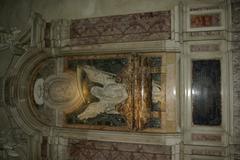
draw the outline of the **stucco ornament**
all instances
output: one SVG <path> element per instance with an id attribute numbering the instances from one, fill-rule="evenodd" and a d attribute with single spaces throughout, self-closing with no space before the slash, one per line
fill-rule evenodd
<path id="1" fill-rule="evenodd" d="M 37 79 L 34 85 L 34 99 L 37 104 L 40 105 L 44 104 L 44 98 L 43 100 L 44 96 L 44 79 L 40 78 L 38 79 Z"/>
<path id="2" fill-rule="evenodd" d="M 78 93 L 76 80 L 76 76 L 67 73 L 63 73 L 61 74 L 49 76 L 44 82 L 43 85 L 44 85 L 43 100 L 46 105 L 51 108 L 59 110 L 63 109 L 68 107 L 69 108 L 79 105 L 79 101 L 81 100 Z M 41 95 L 40 91 L 37 92 Z M 38 99 L 41 100 L 41 98 Z"/>
<path id="3" fill-rule="evenodd" d="M 5 50 L 9 50 L 11 51 L 13 55 L 20 55 L 24 53 L 27 49 L 27 47 L 23 45 L 19 42 L 19 39 L 21 31 L 15 28 L 12 28 L 10 31 L 5 29 L 1 27 L 0 28 L 0 52 Z"/>
<path id="4" fill-rule="evenodd" d="M 0 133 L 0 148 L 3 152 L 2 151 L 2 155 L 0 155 L 0 159 L 6 160 L 9 159 L 18 159 L 25 160 L 26 158 L 25 150 L 26 148 L 22 146 L 26 144 L 23 144 L 22 142 L 15 138 L 14 131 L 13 129 L 3 129 Z"/>
<path id="5" fill-rule="evenodd" d="M 153 102 L 155 103 L 160 102 L 164 103 L 165 99 L 164 100 L 165 94 L 165 93 L 163 89 L 162 90 L 162 86 L 153 81 L 152 84 L 152 102 Z"/>

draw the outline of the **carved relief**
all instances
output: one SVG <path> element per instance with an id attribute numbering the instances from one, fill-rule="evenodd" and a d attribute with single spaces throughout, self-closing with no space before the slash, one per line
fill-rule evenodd
<path id="1" fill-rule="evenodd" d="M 70 57 L 65 58 L 66 68 L 66 72 L 69 72 L 69 70 L 76 72 L 77 79 L 77 83 L 76 87 L 79 94 L 80 103 L 78 105 L 74 110 L 68 108 L 64 111 L 66 116 L 66 125 L 74 125 L 78 124 L 87 125 L 97 125 L 121 127 L 127 128 L 131 128 L 132 124 L 132 101 L 130 95 L 131 87 L 131 83 L 129 83 L 128 79 L 132 79 L 128 76 L 133 72 L 129 70 L 131 66 L 127 57 L 117 58 L 112 57 L 107 58 L 103 58 L 103 55 L 95 58 L 87 57 L 82 58 L 80 57 Z"/>
<path id="2" fill-rule="evenodd" d="M 57 110 L 65 108 L 66 106 L 73 107 L 74 107 L 74 104 L 77 105 L 80 103 L 78 99 L 80 98 L 77 90 L 76 87 L 77 86 L 76 77 L 73 76 L 75 75 L 67 74 L 57 74 L 59 75 L 54 75 L 50 76 L 45 80 L 44 85 L 44 100 L 47 106 L 51 108 L 57 109 Z"/>
<path id="3" fill-rule="evenodd" d="M 33 70 L 33 74 L 30 91 L 32 103 L 36 108 L 36 113 L 39 118 L 50 124 L 56 123 L 60 126 L 99 129 L 116 130 L 131 130 L 136 129 L 148 131 L 155 129 L 160 132 L 167 131 L 175 131 L 176 127 L 176 69 L 175 62 L 176 64 L 175 54 L 170 55 L 162 54 L 152 54 L 133 56 L 124 54 L 112 55 L 107 55 L 71 56 L 62 57 L 62 69 L 56 69 L 56 60 L 50 58 L 42 62 Z"/>
<path id="4" fill-rule="evenodd" d="M 9 108 L 5 106 L 1 106 L 1 111 L 4 116 L 1 116 L 1 121 L 5 122 L 8 124 L 1 125 L 0 132 L 0 158 L 1 160 L 14 159 L 28 160 L 30 156 L 29 148 L 31 144 L 30 143 L 30 136 L 27 135 L 17 124 L 13 116 L 15 116 L 9 109 L 8 111 Z M 3 129 L 3 126 L 7 126 L 5 127 Z M 33 148 L 32 151 L 34 150 Z"/>
<path id="5" fill-rule="evenodd" d="M 21 55 L 26 52 L 26 51 L 29 46 L 29 44 L 21 44 L 21 42 L 20 38 L 22 38 L 21 35 L 21 31 L 15 28 L 14 28 L 10 30 L 4 29 L 0 27 L 0 51 L 10 50 L 13 55 Z"/>
<path id="6" fill-rule="evenodd" d="M 116 83 L 116 76 L 117 75 L 106 72 L 104 74 L 104 72 L 93 67 L 87 66 L 83 66 L 83 69 L 88 77 L 90 81 L 101 84 L 104 87 L 94 86 L 91 88 L 90 93 L 94 96 L 100 100 L 97 102 L 90 103 L 86 109 L 80 114 L 78 116 L 79 119 L 82 120 L 95 117 L 100 114 L 102 113 L 113 114 L 120 114 L 115 108 L 116 105 L 122 103 L 128 98 L 128 94 L 125 85 L 120 83 Z"/>

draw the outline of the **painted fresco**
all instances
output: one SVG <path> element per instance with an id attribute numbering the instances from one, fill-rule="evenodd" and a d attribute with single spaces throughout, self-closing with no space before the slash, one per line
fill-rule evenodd
<path id="1" fill-rule="evenodd" d="M 220 125 L 221 123 L 221 74 L 220 69 L 221 71 L 220 61 L 218 60 L 194 60 L 192 63 L 192 98 L 193 114 L 192 112 L 193 123 L 196 125 L 208 125 L 213 126 Z"/>
<path id="2" fill-rule="evenodd" d="M 207 14 L 204 14 L 190 15 L 190 27 L 193 28 L 210 27 L 217 27 L 221 26 L 221 17 L 220 13 L 216 13 L 210 14 L 211 13 Z"/>

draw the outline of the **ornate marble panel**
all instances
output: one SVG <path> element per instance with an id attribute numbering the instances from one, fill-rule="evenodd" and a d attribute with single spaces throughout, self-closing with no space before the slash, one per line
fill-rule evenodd
<path id="1" fill-rule="evenodd" d="M 206 141 L 210 142 L 208 141 L 212 142 L 210 141 L 215 142 L 221 142 L 222 138 L 222 135 L 220 134 L 205 134 L 201 133 L 203 134 L 199 133 L 193 133 L 192 136 L 192 140 L 195 141 Z"/>
<path id="2" fill-rule="evenodd" d="M 192 28 L 209 27 L 216 27 L 221 25 L 220 21 L 221 17 L 220 13 L 213 13 L 215 14 L 210 14 L 200 15 L 202 14 L 196 15 L 191 15 L 190 18 L 190 27 Z"/>
<path id="3" fill-rule="evenodd" d="M 108 58 L 104 58 L 103 56 L 93 59 L 87 57 L 83 58 L 79 57 L 71 57 L 65 59 L 65 69 L 67 72 L 74 71 L 77 78 L 77 83 L 75 86 L 79 94 L 78 99 L 80 99 L 78 106 L 74 107 L 66 108 L 65 111 L 67 124 L 75 124 L 98 125 L 116 126 L 120 127 L 128 125 L 131 128 L 132 110 L 131 89 L 130 77 L 131 71 L 131 65 L 128 58 L 113 58 L 115 57 Z"/>
<path id="4" fill-rule="evenodd" d="M 215 5 L 203 6 L 189 6 L 187 10 L 187 31 L 199 31 L 218 30 L 223 30 L 225 26 L 225 19 L 224 10 L 220 3 L 218 7 L 218 5 L 214 6 Z"/>
<path id="5" fill-rule="evenodd" d="M 69 56 L 54 58 L 48 58 L 38 63 L 33 69 L 29 78 L 30 82 L 26 92 L 31 95 L 29 101 L 34 114 L 40 121 L 49 125 L 63 127 L 108 130 L 122 130 L 126 131 L 133 130 L 137 130 L 152 131 L 153 128 L 157 132 L 176 132 L 176 54 L 154 53 L 146 53 L 136 55 L 122 54 L 89 55 L 83 56 Z"/>
<path id="6" fill-rule="evenodd" d="M 161 160 L 170 160 L 171 158 L 171 146 L 152 145 L 140 144 L 121 143 L 109 142 L 102 142 L 92 141 L 81 140 L 77 141 L 69 142 L 68 153 L 69 160 L 102 160 L 110 159 L 121 160 L 154 160 L 152 159 Z"/>
<path id="7" fill-rule="evenodd" d="M 72 20 L 70 30 L 70 37 L 72 40 L 72 44 L 77 45 L 101 44 L 106 43 L 132 42 L 143 41 L 165 40 L 171 38 L 171 15 L 170 11 L 159 11 L 157 12 L 142 13 L 134 14 L 124 15 L 104 17 L 95 18 L 83 19 Z"/>
<path id="8" fill-rule="evenodd" d="M 42 81 L 43 89 L 44 87 L 43 91 L 42 96 L 43 94 L 42 100 L 48 107 L 59 110 L 59 109 L 66 108 L 67 105 L 74 107 L 74 106 L 79 104 L 80 103 L 78 99 L 79 97 L 79 95 L 76 89 L 77 83 L 76 77 L 73 74 L 69 73 L 60 73 L 57 75 L 52 75 L 48 77 L 45 81 Z M 38 82 L 39 79 L 38 78 L 36 82 Z"/>

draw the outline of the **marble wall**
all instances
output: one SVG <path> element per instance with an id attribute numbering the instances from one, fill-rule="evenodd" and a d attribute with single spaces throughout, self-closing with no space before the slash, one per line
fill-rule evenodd
<path id="1" fill-rule="evenodd" d="M 129 132 L 125 133 L 118 133 L 95 131 L 72 129 L 67 130 L 52 127 L 39 129 L 36 123 L 26 123 L 21 119 L 29 116 L 23 112 L 21 105 L 26 103 L 22 94 L 16 99 L 17 94 L 11 94 L 9 102 L 3 99 L 8 94 L 4 90 L 4 85 L 0 87 L 1 91 L 0 107 L 1 127 L 0 144 L 0 159 L 20 158 L 25 159 L 49 159 L 54 160 L 93 159 L 142 159 L 146 160 L 159 159 L 213 160 L 217 159 L 224 160 L 240 160 L 240 83 L 240 0 L 227 1 L 219 0 L 206 0 L 202 1 L 196 0 L 170 0 L 166 1 L 152 0 L 123 0 L 119 1 L 111 0 L 82 0 L 78 1 L 56 0 L 22 0 L 18 1 L 10 0 L 2 0 L 0 7 L 0 26 L 6 28 L 10 36 L 15 27 L 26 32 L 25 37 L 21 40 L 22 44 L 31 43 L 32 47 L 38 48 L 51 47 L 48 51 L 51 55 L 59 56 L 63 54 L 76 53 L 84 54 L 93 52 L 98 54 L 107 49 L 116 51 L 127 49 L 135 53 L 134 48 L 140 51 L 153 50 L 179 53 L 176 59 L 180 59 L 181 74 L 178 106 L 176 110 L 177 114 L 174 118 L 178 119 L 177 132 L 164 134 L 155 133 L 151 134 Z M 187 110 L 188 106 L 184 91 L 187 81 L 187 61 L 189 56 L 202 57 L 208 54 L 213 54 L 219 56 L 224 55 L 231 58 L 228 62 L 225 58 L 224 63 L 228 65 L 225 75 L 229 76 L 228 70 L 232 71 L 232 78 L 230 83 L 226 82 L 226 89 L 230 84 L 230 100 L 231 104 L 227 105 L 223 111 L 225 128 L 212 130 L 207 128 L 194 129 L 187 116 L 191 116 Z M 88 25 L 88 30 L 82 29 L 82 24 L 87 25 L 83 18 L 88 21 L 106 19 L 95 17 L 109 16 L 114 18 L 118 15 L 126 15 L 130 16 L 145 12 L 156 13 L 157 17 L 164 12 L 168 19 L 162 18 L 167 27 L 161 24 L 157 26 L 158 30 L 167 32 L 167 34 L 152 37 L 143 35 L 157 31 L 148 27 L 150 21 L 136 21 L 135 19 L 130 22 L 143 24 L 143 28 L 129 23 L 129 27 L 134 26 L 131 32 L 132 39 L 129 35 L 120 33 L 128 38 L 122 39 L 112 36 L 109 40 L 97 33 L 91 40 L 95 24 Z M 21 56 L 10 50 L 0 51 L 0 76 L 7 82 L 7 71 L 15 72 L 14 65 L 22 62 L 22 60 L 16 62 Z M 116 28 L 120 25 L 124 26 L 125 20 L 120 23 L 108 23 L 112 27 L 104 26 L 113 30 L 108 31 L 107 37 L 113 32 L 117 33 Z M 25 90 L 25 86 L 20 84 L 18 93 Z M 146 14 L 138 14 L 137 18 L 150 15 Z M 87 36 L 81 32 L 89 33 L 88 40 L 83 40 Z M 198 7 L 201 3 L 212 7 Z M 100 29 L 106 24 L 98 23 Z M 201 15 L 202 11 L 210 15 Z M 26 23 L 33 27 L 26 28 Z M 31 14 L 36 11 L 41 14 Z M 49 125 L 56 125 L 52 121 Z M 203 21 L 200 25 L 198 19 Z M 213 10 L 217 15 L 208 10 Z M 100 36 L 103 41 L 98 41 Z M 145 34 L 142 30 L 148 30 Z M 11 84 L 6 88 L 12 88 Z M 11 104 L 17 104 L 13 108 Z M 230 109 L 230 117 L 227 116 Z M 4 30 L 0 27 L 0 32 Z M 228 103 L 228 99 L 223 101 Z M 9 130 L 9 134 L 4 133 Z M 171 16 L 171 22 L 168 21 Z M 113 44 L 109 42 L 118 42 Z M 211 21 L 207 22 L 210 17 Z"/>
<path id="2" fill-rule="evenodd" d="M 231 154 L 234 158 L 232 158 L 236 160 L 240 159 L 240 110 L 240 87 L 239 83 L 240 79 L 240 47 L 239 49 L 240 43 L 240 33 L 239 35 L 240 29 L 240 16 L 239 18 L 240 10 L 240 1 L 232 0 L 232 49 L 232 66 L 233 78 L 232 82 L 233 88 L 233 132 L 232 143 Z"/>
<path id="3" fill-rule="evenodd" d="M 100 160 L 112 159 L 121 160 L 121 159 L 128 160 L 136 160 L 140 159 L 145 160 L 154 160 L 152 159 L 161 160 L 170 160 L 171 158 L 172 150 L 170 146 L 153 145 L 139 144 L 122 143 L 104 142 L 93 141 L 79 140 L 78 141 L 74 140 L 69 140 L 67 149 L 69 150 L 68 153 L 69 160 L 76 159 L 83 160 L 81 159 Z"/>

